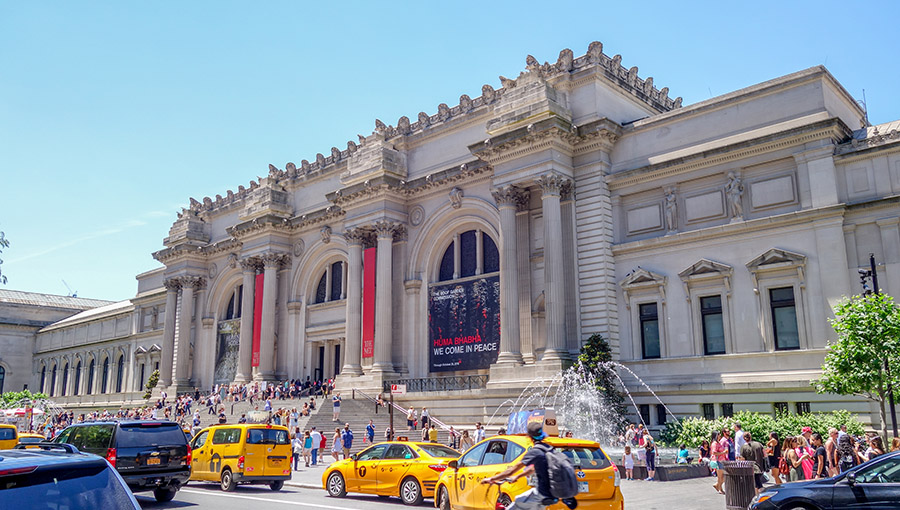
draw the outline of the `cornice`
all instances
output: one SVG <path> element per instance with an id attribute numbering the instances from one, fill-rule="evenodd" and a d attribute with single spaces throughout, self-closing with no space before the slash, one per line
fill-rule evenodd
<path id="1" fill-rule="evenodd" d="M 808 224 L 812 221 L 843 217 L 847 207 L 843 204 L 820 208 L 804 210 L 740 222 L 726 224 L 657 237 L 613 245 L 612 252 L 614 256 L 621 256 L 644 252 L 664 249 L 736 235 L 740 235 L 796 225 Z"/>
<path id="2" fill-rule="evenodd" d="M 725 146 L 680 157 L 664 162 L 609 174 L 607 180 L 610 190 L 619 189 L 693 171 L 702 168 L 713 166 L 807 143 L 829 137 L 833 142 L 845 138 L 851 131 L 837 118 L 832 118 L 805 126 Z"/>

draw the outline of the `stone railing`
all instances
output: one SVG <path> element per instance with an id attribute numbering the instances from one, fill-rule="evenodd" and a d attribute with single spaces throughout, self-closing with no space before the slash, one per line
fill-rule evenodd
<path id="1" fill-rule="evenodd" d="M 488 375 L 470 375 L 466 376 L 456 376 L 402 379 L 384 381 L 382 390 L 389 394 L 392 384 L 401 384 L 406 385 L 407 392 L 418 392 L 451 391 L 481 389 L 485 388 L 489 379 Z"/>

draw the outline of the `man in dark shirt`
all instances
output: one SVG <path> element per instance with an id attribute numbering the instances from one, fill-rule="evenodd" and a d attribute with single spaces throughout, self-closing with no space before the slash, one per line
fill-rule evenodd
<path id="1" fill-rule="evenodd" d="M 516 497 L 514 502 L 506 510 L 542 510 L 559 501 L 551 496 L 549 468 L 546 455 L 554 448 L 542 441 L 547 437 L 543 431 L 541 423 L 533 422 L 527 425 L 527 434 L 534 441 L 534 445 L 522 458 L 519 462 L 495 476 L 484 479 L 481 483 L 503 483 L 507 481 L 511 483 L 524 476 L 534 474 L 536 479 L 536 486 Z M 563 501 L 568 507 L 574 509 L 578 503 L 572 498 Z M 520 470 L 519 474 L 509 477 Z"/>
<path id="2" fill-rule="evenodd" d="M 749 432 L 743 432 L 744 443 L 739 451 L 741 459 L 753 462 L 754 479 L 757 495 L 763 487 L 764 478 L 763 474 L 767 468 L 763 444 L 753 440 Z"/>
<path id="3" fill-rule="evenodd" d="M 814 464 L 814 478 L 825 478 L 829 477 L 826 460 L 827 458 L 826 448 L 824 447 L 821 435 L 818 433 L 813 433 L 811 437 L 812 444 L 815 449 Z"/>

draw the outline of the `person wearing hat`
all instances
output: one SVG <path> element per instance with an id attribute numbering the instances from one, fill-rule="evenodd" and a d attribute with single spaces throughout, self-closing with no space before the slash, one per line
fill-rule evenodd
<path id="1" fill-rule="evenodd" d="M 492 484 L 512 483 L 524 476 L 535 475 L 536 485 L 516 497 L 514 501 L 506 510 L 542 510 L 556 503 L 558 499 L 551 497 L 549 468 L 546 454 L 554 448 L 543 441 L 546 437 L 540 422 L 532 422 L 527 425 L 527 434 L 535 444 L 522 458 L 519 462 L 498 474 L 484 479 L 481 483 Z M 577 501 L 573 498 L 563 499 L 564 504 L 571 509 L 577 508 Z"/>

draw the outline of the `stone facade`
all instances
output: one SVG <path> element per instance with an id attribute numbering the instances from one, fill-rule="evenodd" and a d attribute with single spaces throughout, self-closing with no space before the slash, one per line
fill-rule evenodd
<path id="1" fill-rule="evenodd" d="M 570 363 L 585 339 L 596 333 L 608 338 L 617 358 L 652 387 L 676 415 L 727 414 L 733 409 L 772 411 L 775 405 L 816 411 L 839 407 L 869 414 L 870 404 L 811 391 L 832 332 L 826 322 L 837 299 L 858 291 L 854 276 L 872 251 L 879 262 L 884 291 L 900 294 L 900 135 L 900 123 L 868 127 L 859 106 L 824 67 L 815 67 L 686 107 L 663 89 L 593 43 L 580 58 L 565 49 L 554 64 L 528 57 L 525 70 L 515 79 L 501 77 L 501 89 L 486 85 L 477 99 L 462 95 L 458 103 L 388 125 L 376 119 L 374 133 L 296 164 L 270 165 L 267 176 L 222 195 L 195 200 L 179 214 L 156 257 L 165 267 L 146 280 L 159 285 L 140 293 L 130 306 L 157 310 L 156 329 L 119 336 L 131 375 L 138 349 L 158 349 L 163 383 L 175 390 L 221 382 L 335 376 L 346 387 L 378 388 L 385 379 L 434 377 L 428 366 L 428 288 L 438 282 L 488 274 L 485 255 L 496 245 L 500 280 L 500 353 L 493 367 L 453 375 L 489 375 L 487 392 L 517 389 Z M 372 356 L 361 356 L 363 252 L 377 246 L 375 338 Z M 624 373 L 645 420 L 654 427 L 666 419 L 652 394 Z M 37 334 L 36 367 L 73 350 L 44 340 L 73 325 L 56 324 Z M 256 275 L 264 274 L 258 325 L 253 325 Z M 473 254 L 461 252 L 464 237 L 478 240 Z M 258 367 L 251 353 L 254 328 L 259 332 Z M 222 361 L 229 344 L 235 351 L 233 367 Z M 120 317 L 144 313 L 122 308 Z"/>

